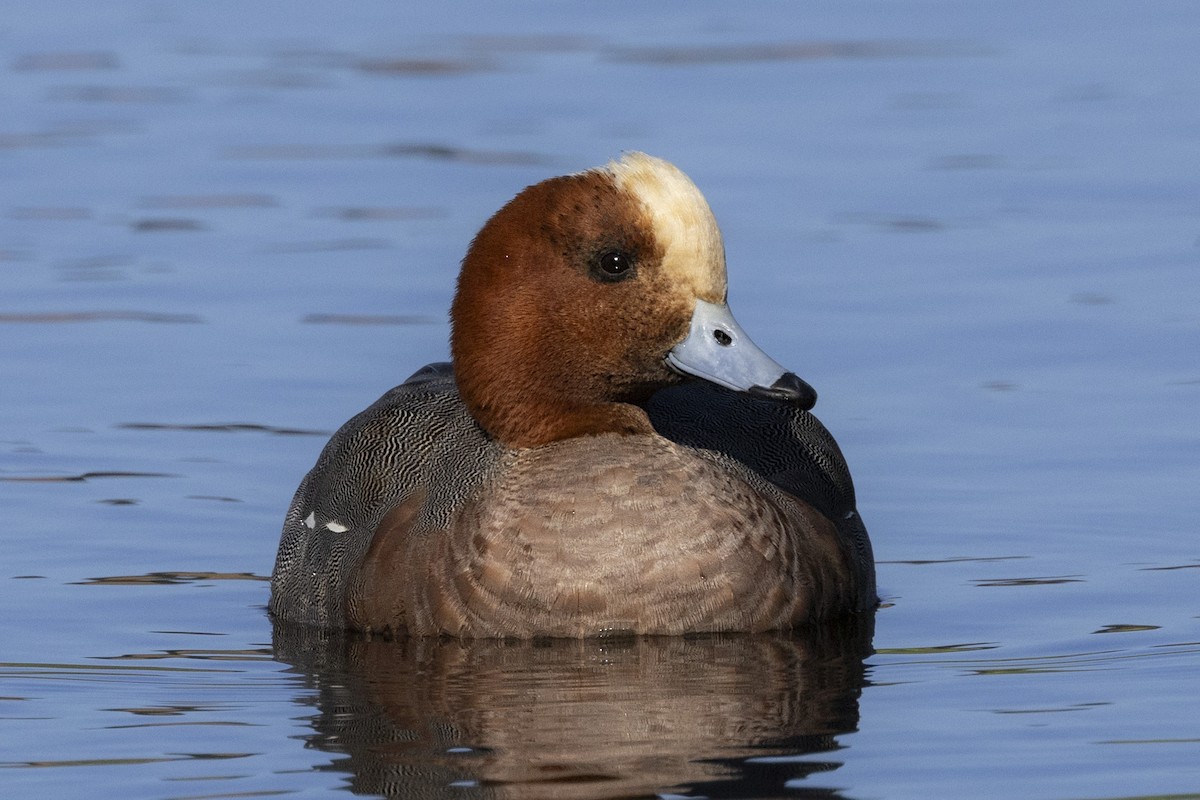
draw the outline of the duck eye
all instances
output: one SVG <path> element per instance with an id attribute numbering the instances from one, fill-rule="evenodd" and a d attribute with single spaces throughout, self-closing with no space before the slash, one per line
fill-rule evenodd
<path id="1" fill-rule="evenodd" d="M 623 279 L 632 276 L 633 258 L 622 250 L 603 250 L 598 256 L 594 264 L 593 274 L 600 280 L 609 282 Z"/>

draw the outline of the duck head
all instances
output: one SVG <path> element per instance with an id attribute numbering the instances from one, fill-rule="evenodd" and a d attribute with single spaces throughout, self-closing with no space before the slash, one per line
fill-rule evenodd
<path id="1" fill-rule="evenodd" d="M 451 313 L 451 347 L 460 394 L 475 419 L 496 438 L 511 447 L 530 447 L 576 436 L 603 433 L 645 434 L 654 431 L 639 403 L 659 389 L 692 376 L 730 388 L 811 408 L 817 398 L 812 388 L 761 351 L 737 324 L 728 308 L 725 255 L 720 231 L 706 200 L 689 178 L 671 163 L 640 153 L 631 153 L 600 168 L 544 181 L 522 191 L 483 225 L 464 258 Z"/>

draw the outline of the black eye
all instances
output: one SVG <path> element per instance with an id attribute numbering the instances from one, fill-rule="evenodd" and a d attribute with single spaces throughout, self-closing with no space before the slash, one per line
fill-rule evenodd
<path id="1" fill-rule="evenodd" d="M 605 251 L 600 258 L 600 268 L 606 273 L 612 275 L 618 275 L 624 273 L 630 266 L 629 260 L 627 255 L 619 251 Z"/>
<path id="2" fill-rule="evenodd" d="M 597 279 L 607 282 L 617 281 L 630 277 L 633 273 L 633 259 L 629 254 L 621 250 L 609 249 L 600 252 L 593 265 L 593 274 Z"/>

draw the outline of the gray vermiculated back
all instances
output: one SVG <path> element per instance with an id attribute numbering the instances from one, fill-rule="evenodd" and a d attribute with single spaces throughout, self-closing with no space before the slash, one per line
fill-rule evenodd
<path id="1" fill-rule="evenodd" d="M 343 604 L 348 578 L 365 553 L 377 525 L 387 512 L 419 488 L 428 492 L 415 534 L 447 526 L 455 509 L 460 507 L 496 464 L 503 449 L 488 436 L 469 415 L 458 396 L 449 364 L 430 364 L 347 422 L 331 439 L 297 491 L 286 517 L 272 577 L 271 612 L 293 621 L 336 627 L 343 626 Z M 324 527 L 332 520 L 349 529 L 339 533 Z M 311 526 L 305 521 L 310 513 L 315 515 Z"/>

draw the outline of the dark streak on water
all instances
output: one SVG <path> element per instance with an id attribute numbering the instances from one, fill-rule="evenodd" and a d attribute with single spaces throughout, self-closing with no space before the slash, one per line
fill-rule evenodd
<path id="1" fill-rule="evenodd" d="M 0 476 L 0 481 L 16 483 L 73 483 L 89 481 L 97 479 L 122 478 L 146 478 L 175 477 L 179 476 L 167 473 L 116 471 L 95 471 L 63 476 Z"/>
<path id="2" fill-rule="evenodd" d="M 0 315 L 0 323 L 31 323 L 44 324 L 90 322 L 131 321 L 161 324 L 191 324 L 203 322 L 198 315 L 137 311 L 105 310 L 107 311 L 37 312 L 5 313 Z"/>
<path id="3" fill-rule="evenodd" d="M 241 432 L 263 432 L 275 435 L 290 436 L 319 436 L 326 437 L 330 435 L 329 431 L 310 430 L 272 426 L 253 423 L 176 424 L 172 423 L 122 423 L 113 427 L 128 430 L 161 431 Z"/>

